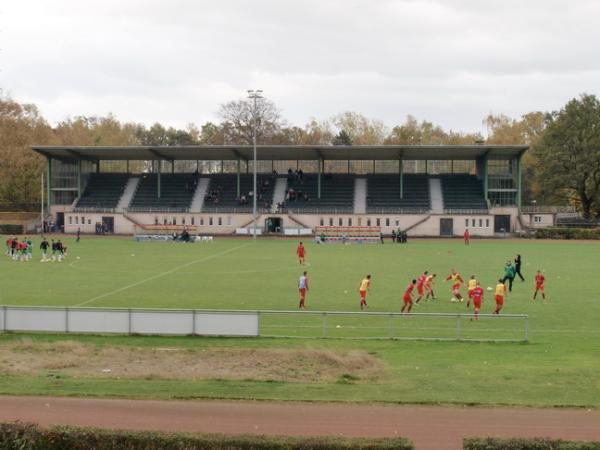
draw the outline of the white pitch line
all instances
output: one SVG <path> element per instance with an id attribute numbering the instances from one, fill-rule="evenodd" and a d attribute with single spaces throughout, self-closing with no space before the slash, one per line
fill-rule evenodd
<path id="1" fill-rule="evenodd" d="M 137 282 L 114 290 L 109 292 L 92 298 L 74 306 L 83 306 L 95 301 L 129 289 L 170 274 L 176 271 L 189 266 L 216 258 L 252 244 L 247 243 L 224 251 L 216 254 L 207 256 L 203 258 L 186 263 L 169 270 Z"/>

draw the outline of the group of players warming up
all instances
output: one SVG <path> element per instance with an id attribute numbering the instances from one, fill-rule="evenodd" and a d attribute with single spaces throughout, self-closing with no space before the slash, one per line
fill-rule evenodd
<path id="1" fill-rule="evenodd" d="M 437 275 L 425 271 L 418 277 L 411 280 L 405 289 L 403 295 L 403 304 L 400 313 L 410 313 L 414 305 L 418 305 L 421 300 L 435 300 L 434 285 Z M 508 291 L 512 291 L 512 280 L 517 273 L 524 282 L 520 269 L 522 256 L 518 255 L 515 259 L 516 267 L 512 276 L 499 279 L 494 289 L 488 287 L 489 292 L 494 290 L 495 308 L 491 314 L 500 314 Z M 484 290 L 475 275 L 471 275 L 467 282 L 467 309 L 473 303 L 473 320 L 477 320 L 484 300 Z M 450 288 L 452 293 L 451 302 L 464 302 L 464 298 L 461 293 L 461 288 L 465 281 L 461 275 L 456 269 L 452 268 L 445 280 L 451 282 Z M 368 307 L 367 294 L 371 289 L 372 277 L 369 273 L 360 282 L 357 289 L 359 294 L 361 311 Z M 299 309 L 306 309 L 306 298 L 309 288 L 308 272 L 304 271 L 300 277 L 298 282 L 299 298 Z M 545 301 L 546 298 L 544 285 L 546 277 L 538 270 L 535 277 L 535 288 L 532 300 L 536 299 L 539 291 Z M 301 241 L 297 247 L 296 252 L 300 265 L 306 265 L 306 250 Z M 417 296 L 414 300 L 414 291 L 416 287 Z M 509 280 L 510 288 L 506 287 Z M 507 265 L 511 265 L 510 260 Z"/>
<path id="2" fill-rule="evenodd" d="M 32 260 L 33 256 L 33 241 L 29 238 L 25 237 L 20 240 L 14 236 L 6 240 L 6 255 L 10 257 L 13 261 L 20 261 L 24 262 Z M 40 262 L 62 262 L 67 255 L 67 248 L 60 239 L 56 240 L 52 239 L 50 243 L 45 237 L 43 237 L 39 247 L 42 255 Z"/>

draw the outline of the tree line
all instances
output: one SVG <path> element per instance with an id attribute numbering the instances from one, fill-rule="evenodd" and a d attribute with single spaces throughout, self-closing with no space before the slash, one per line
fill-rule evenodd
<path id="1" fill-rule="evenodd" d="M 39 178 L 45 166 L 45 159 L 30 150 L 31 145 L 116 146 L 141 145 L 232 145 L 251 144 L 255 124 L 258 143 L 263 144 L 300 145 L 449 145 L 482 143 L 487 144 L 526 144 L 532 146 L 523 161 L 525 203 L 536 200 L 538 204 L 575 205 L 587 219 L 600 215 L 600 101 L 593 95 L 584 94 L 571 100 L 560 110 L 551 112 L 535 111 L 514 119 L 501 114 L 491 114 L 483 119 L 487 135 L 445 129 L 431 122 L 407 116 L 404 122 L 389 128 L 383 122 L 355 112 L 345 112 L 324 120 L 311 119 L 303 126 L 290 125 L 283 117 L 276 105 L 266 99 L 259 99 L 255 107 L 248 98 L 222 104 L 219 111 L 220 122 L 206 122 L 199 127 L 191 123 L 183 129 L 167 127 L 158 122 L 148 127 L 143 124 L 119 121 L 112 115 L 101 117 L 74 116 L 53 126 L 44 119 L 35 105 L 20 103 L 8 97 L 0 97 L 0 205 L 13 210 L 21 205 L 39 203 Z"/>

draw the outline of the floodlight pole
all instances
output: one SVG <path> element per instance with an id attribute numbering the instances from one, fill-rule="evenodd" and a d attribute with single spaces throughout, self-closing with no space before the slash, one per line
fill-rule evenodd
<path id="1" fill-rule="evenodd" d="M 252 135 L 253 133 L 253 240 L 256 240 L 257 234 L 257 124 L 258 120 L 257 115 L 257 99 L 263 98 L 262 95 L 262 90 L 248 90 L 248 98 L 253 99 L 253 110 L 252 114 L 253 122 Z"/>

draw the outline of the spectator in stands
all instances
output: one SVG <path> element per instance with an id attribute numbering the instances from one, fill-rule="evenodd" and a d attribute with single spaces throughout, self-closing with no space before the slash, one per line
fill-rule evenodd
<path id="1" fill-rule="evenodd" d="M 303 195 L 304 202 L 305 201 L 309 201 L 309 197 L 308 193 L 305 192 Z"/>
<path id="2" fill-rule="evenodd" d="M 294 174 L 293 173 L 292 169 L 290 168 L 289 167 L 287 173 L 288 175 L 288 179 L 292 179 Z"/>

